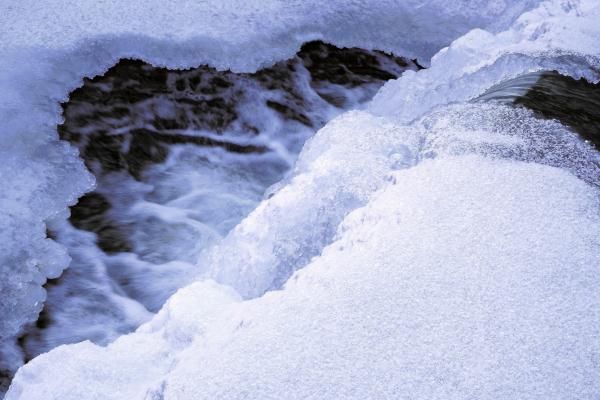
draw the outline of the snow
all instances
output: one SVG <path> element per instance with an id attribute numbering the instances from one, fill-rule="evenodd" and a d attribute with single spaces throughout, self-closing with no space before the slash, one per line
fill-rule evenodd
<path id="1" fill-rule="evenodd" d="M 328 1 L 274 0 L 246 1 L 236 0 L 214 1 L 173 0 L 127 1 L 96 1 L 50 0 L 42 7 L 34 0 L 26 0 L 6 7 L 0 21 L 0 33 L 9 48 L 29 46 L 57 49 L 70 49 L 81 47 L 89 54 L 101 53 L 138 55 L 156 64 L 168 65 L 173 67 L 206 62 L 218 68 L 251 71 L 262 65 L 289 58 L 296 52 L 301 44 L 310 40 L 321 39 L 335 44 L 394 51 L 405 56 L 418 56 L 427 60 L 440 48 L 474 27 L 490 28 L 495 31 L 503 29 L 519 15 L 539 2 L 535 0 L 508 1 L 504 0 L 430 0 Z"/>
<path id="2" fill-rule="evenodd" d="M 583 77 L 594 83 L 600 80 L 597 70 L 600 64 L 597 36 L 598 32 L 593 15 L 598 15 L 598 5 L 593 2 L 565 2 L 556 1 L 544 3 L 538 8 L 521 16 L 510 29 L 495 35 L 487 31 L 476 29 L 461 37 L 432 57 L 430 68 L 417 74 L 408 72 L 396 81 L 389 82 L 378 94 L 371 104 L 371 110 L 377 114 L 393 115 L 397 118 L 408 122 L 437 106 L 459 101 L 467 101 L 476 97 L 495 84 L 532 72 L 553 70 L 577 78 Z"/>
<path id="3" fill-rule="evenodd" d="M 61 122 L 59 102 L 66 100 L 69 92 L 80 85 L 83 78 L 102 73 L 121 57 L 137 57 L 160 65 L 181 68 L 207 63 L 215 67 L 248 72 L 293 55 L 302 43 L 311 39 L 322 38 L 335 43 L 394 51 L 398 54 L 418 56 L 425 60 L 455 37 L 476 26 L 499 30 L 537 2 L 473 1 L 428 1 L 334 2 L 274 1 L 246 2 L 236 1 L 214 2 L 176 1 L 110 2 L 53 0 L 43 3 L 28 1 L 3 5 L 0 14 L 0 88 L 1 151 L 3 165 L 0 170 L 3 188 L 1 197 L 2 223 L 2 291 L 0 337 L 3 369 L 9 364 L 6 346 L 25 324 L 35 319 L 45 295 L 41 286 L 47 278 L 57 277 L 69 262 L 64 250 L 45 237 L 44 222 L 56 218 L 64 220 L 67 207 L 92 186 L 93 181 L 72 149 L 57 141 L 55 124 Z"/>
<path id="4" fill-rule="evenodd" d="M 325 126 L 306 144 L 291 176 L 270 192 L 266 199 L 217 246 L 200 256 L 198 282 L 178 291 L 150 322 L 104 348 L 87 342 L 61 347 L 37 357 L 18 371 L 6 399 L 182 399 L 299 398 L 536 399 L 596 399 L 600 390 L 600 241 L 599 154 L 558 122 L 536 120 L 530 112 L 495 103 L 469 102 L 491 87 L 523 74 L 548 69 L 598 82 L 600 6 L 593 0 L 569 1 L 549 0 L 504 28 L 533 3 L 416 1 L 364 3 L 329 2 L 326 7 L 312 2 L 224 3 L 163 3 L 173 13 L 159 20 L 154 3 L 132 3 L 125 13 L 116 3 L 100 9 L 90 2 L 13 5 L 0 27 L 10 45 L 0 66 L 0 85 L 9 89 L 0 97 L 2 126 L 3 185 L 2 213 L 3 274 L 8 265 L 13 280 L 2 291 L 2 312 L 16 317 L 3 319 L 2 338 L 11 336 L 38 311 L 44 277 L 57 275 L 67 262 L 63 251 L 44 238 L 43 221 L 58 216 L 92 183 L 73 151 L 56 141 L 57 104 L 82 78 L 99 72 L 123 55 L 140 55 L 151 62 L 178 67 L 208 61 L 216 67 L 249 70 L 291 54 L 304 39 L 322 37 L 335 43 L 374 47 L 427 57 L 469 28 L 479 26 L 436 54 L 429 70 L 406 74 L 385 86 L 366 110 L 344 114 Z M 29 289 L 21 290 L 15 282 L 27 282 Z M 203 26 L 203 36 L 196 36 L 196 26 Z"/>
<path id="5" fill-rule="evenodd" d="M 597 194 L 564 172 L 546 167 L 508 162 L 493 162 L 477 157 L 422 162 L 415 168 L 391 174 L 396 183 L 377 194 L 370 204 L 352 214 L 343 223 L 344 234 L 292 280 L 285 291 L 266 296 L 240 310 L 236 329 L 225 336 L 222 331 L 208 332 L 199 343 L 193 343 L 163 380 L 164 398 L 289 398 L 293 399 L 382 398 L 402 397 L 424 399 L 593 398 L 597 395 L 600 370 L 596 358 L 599 347 L 599 296 L 587 279 L 597 279 L 598 247 L 592 233 L 598 230 Z M 552 212 L 538 206 L 542 203 L 561 211 Z M 590 230 L 582 234 L 580 223 L 585 222 Z"/>
<path id="6" fill-rule="evenodd" d="M 291 280 L 283 291 L 271 292 L 255 300 L 243 302 L 228 290 L 207 282 L 197 283 L 175 294 L 155 320 L 104 349 L 85 343 L 61 348 L 33 360 L 19 372 L 7 398 L 207 398 L 394 398 L 401 394 L 413 398 L 443 399 L 452 398 L 595 398 L 600 370 L 596 357 L 600 348 L 600 296 L 592 282 L 597 282 L 599 211 L 597 191 L 563 170 L 537 164 L 495 160 L 476 155 L 425 160 L 415 167 L 389 173 L 390 184 L 373 196 L 371 201 L 345 218 L 337 239 Z M 49 373 L 59 361 L 63 374 Z"/>

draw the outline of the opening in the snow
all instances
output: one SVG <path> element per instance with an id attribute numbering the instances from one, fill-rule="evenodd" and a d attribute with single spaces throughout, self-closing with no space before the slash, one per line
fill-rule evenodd
<path id="1" fill-rule="evenodd" d="M 89 339 L 102 345 L 134 329 L 149 318 L 173 292 L 194 278 L 199 253 L 218 242 L 260 202 L 267 188 L 284 178 L 306 140 L 328 121 L 346 110 L 359 108 L 370 99 L 385 81 L 398 77 L 404 70 L 421 68 L 416 62 L 381 52 L 350 48 L 342 49 L 320 42 L 312 42 L 303 46 L 295 57 L 254 73 L 219 71 L 207 66 L 184 70 L 172 70 L 156 67 L 139 60 L 121 60 L 102 76 L 85 80 L 83 86 L 71 93 L 69 101 L 63 104 L 64 122 L 59 128 L 60 137 L 78 148 L 87 167 L 96 177 L 97 187 L 72 207 L 70 221 L 49 227 L 49 234 L 68 249 L 72 262 L 62 276 L 46 283 L 48 298 L 36 324 L 19 341 L 28 359 L 59 345 Z"/>

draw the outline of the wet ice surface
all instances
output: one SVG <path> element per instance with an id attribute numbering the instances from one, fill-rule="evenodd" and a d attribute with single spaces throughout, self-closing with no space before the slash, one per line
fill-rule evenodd
<path id="1" fill-rule="evenodd" d="M 48 298 L 36 326 L 28 329 L 19 341 L 29 359 L 58 345 L 90 339 L 102 345 L 134 329 L 156 312 L 173 292 L 202 272 L 204 265 L 195 265 L 200 252 L 218 241 L 258 204 L 267 188 L 284 177 L 307 138 L 332 118 L 345 110 L 361 107 L 385 81 L 397 77 L 406 69 L 418 69 L 413 62 L 383 53 L 356 49 L 341 49 L 319 42 L 305 44 L 296 57 L 252 74 L 241 74 L 204 67 L 180 71 L 154 67 L 140 61 L 123 60 L 102 76 L 85 82 L 83 87 L 73 92 L 64 107 L 65 122 L 59 126 L 60 137 L 78 147 L 87 167 L 97 178 L 97 189 L 82 197 L 72 209 L 69 222 L 49 226 L 51 235 L 67 248 L 73 260 L 61 277 L 46 284 Z"/>

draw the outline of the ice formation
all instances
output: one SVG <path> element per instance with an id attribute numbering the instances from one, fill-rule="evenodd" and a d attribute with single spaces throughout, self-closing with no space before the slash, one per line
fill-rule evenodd
<path id="1" fill-rule="evenodd" d="M 95 184 L 73 149 L 57 141 L 55 127 L 61 120 L 59 103 L 86 78 L 102 73 L 122 58 L 140 58 L 158 65 L 181 68 L 205 64 L 221 69 L 251 71 L 292 56 L 304 41 L 321 39 L 341 45 L 350 45 L 393 51 L 397 54 L 427 58 L 454 38 L 474 27 L 485 27 L 497 32 L 538 1 L 508 3 L 504 1 L 440 1 L 330 2 L 238 1 L 216 2 L 174 1 L 166 2 L 108 2 L 102 3 L 53 0 L 41 6 L 36 1 L 25 1 L 2 6 L 0 17 L 0 84 L 1 150 L 4 162 L 2 170 L 2 258 L 0 342 L 0 370 L 8 369 L 18 358 L 10 343 L 26 323 L 32 322 L 40 311 L 45 295 L 41 286 L 47 278 L 57 277 L 69 262 L 65 250 L 46 238 L 44 222 L 64 221 L 66 208 Z"/>
<path id="2" fill-rule="evenodd" d="M 281 180 L 289 170 L 307 138 L 328 121 L 345 110 L 359 108 L 374 95 L 385 81 L 397 77 L 407 69 L 418 69 L 414 62 L 380 52 L 352 48 L 340 49 L 317 41 L 303 46 L 297 56 L 251 74 L 237 74 L 204 66 L 188 70 L 157 68 L 140 61 L 123 60 L 102 76 L 91 80 L 72 93 L 64 108 L 65 122 L 58 127 L 60 137 L 77 147 L 88 168 L 96 178 L 96 189 L 81 198 L 71 210 L 69 222 L 49 224 L 49 235 L 66 248 L 73 259 L 61 277 L 46 283 L 47 299 L 35 325 L 27 326 L 18 341 L 26 361 L 61 344 L 90 340 L 98 344 L 106 344 L 123 334 L 131 332 L 158 311 L 168 297 L 199 274 L 205 264 L 194 265 L 199 253 L 221 239 L 260 202 L 267 187 Z"/>
<path id="3" fill-rule="evenodd" d="M 1 30 L 9 42 L 0 66 L 3 142 L 2 182 L 12 190 L 3 192 L 3 273 L 8 266 L 12 281 L 2 281 L 2 315 L 2 338 L 11 337 L 40 310 L 44 277 L 56 276 L 66 264 L 64 251 L 45 238 L 43 221 L 64 219 L 63 210 L 92 184 L 74 150 L 56 141 L 57 103 L 86 76 L 97 74 L 121 56 L 134 55 L 158 64 L 181 67 L 206 62 L 216 67 L 248 71 L 290 56 L 303 40 L 320 38 L 339 44 L 393 50 L 398 54 L 427 58 L 461 34 L 465 34 L 433 56 L 428 70 L 407 73 L 384 86 L 366 110 L 345 113 L 330 122 L 306 143 L 290 176 L 269 191 L 265 199 L 218 244 L 199 255 L 197 282 L 176 292 L 152 320 L 104 348 L 88 342 L 59 347 L 32 360 L 18 371 L 6 399 L 216 399 L 267 398 L 566 399 L 596 399 L 600 393 L 600 159 L 599 152 L 558 121 L 539 119 L 532 111 L 479 97 L 495 85 L 523 75 L 548 70 L 594 82 L 600 81 L 600 7 L 595 0 L 547 0 L 529 12 L 536 2 L 498 1 L 476 2 L 417 1 L 364 3 L 260 2 L 197 3 L 167 2 L 176 30 L 158 32 L 157 12 L 136 19 L 153 4 L 134 5 L 128 14 L 82 1 L 66 14 L 63 2 L 50 2 L 61 8 L 14 6 Z M 197 37 L 199 14 L 213 19 Z M 28 304 L 35 292 L 37 305 Z"/>

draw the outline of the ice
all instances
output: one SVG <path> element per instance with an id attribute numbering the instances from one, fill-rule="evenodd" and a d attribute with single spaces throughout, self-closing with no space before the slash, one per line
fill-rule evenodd
<path id="1" fill-rule="evenodd" d="M 598 182 L 586 183 L 564 169 L 582 170 L 566 161 L 560 168 L 541 164 L 553 162 L 552 153 L 563 151 L 560 143 L 535 161 L 546 141 L 528 137 L 531 132 L 561 137 L 571 134 L 557 123 L 535 120 L 529 112 L 500 105 L 470 104 L 443 109 L 410 126 L 395 125 L 361 111 L 345 115 L 318 133 L 309 146 L 339 144 L 339 136 L 331 140 L 332 131 L 373 130 L 368 146 L 371 151 L 391 148 L 394 165 L 359 164 L 374 174 L 379 170 L 384 179 L 361 207 L 344 216 L 333 241 L 289 280 L 283 289 L 243 303 L 233 290 L 204 280 L 176 293 L 154 320 L 103 349 L 86 343 L 61 348 L 36 358 L 19 371 L 7 398 L 76 398 L 97 396 L 106 398 L 393 398 L 399 395 L 423 399 L 594 398 L 598 391 L 600 336 L 600 297 L 596 289 L 600 259 Z M 307 156 L 321 175 L 341 171 L 334 152 L 328 162 Z M 263 206 L 292 197 L 282 189 L 276 192 Z M 584 166 L 589 167 L 599 156 L 589 148 Z M 259 211 L 250 216 L 268 222 L 274 217 Z M 58 361 L 67 374 L 48 373 Z M 357 164 L 365 155 L 357 150 L 352 161 Z M 417 135 L 428 135 L 425 143 L 412 140 Z M 239 270 L 239 274 L 252 276 L 256 271 Z M 290 203 L 288 213 L 298 208 L 296 201 Z M 524 161 L 514 160 L 514 153 L 523 154 Z M 406 158 L 419 162 L 397 163 Z M 346 134 L 346 141 L 360 140 Z"/>
<path id="2" fill-rule="evenodd" d="M 26 302 L 44 300 L 39 287 L 48 276 L 56 276 L 67 262 L 65 254 L 44 236 L 44 220 L 65 217 L 61 212 L 92 184 L 72 149 L 56 141 L 57 104 L 84 77 L 99 73 L 121 56 L 138 56 L 157 64 L 181 67 L 205 62 L 222 69 L 251 70 L 291 55 L 303 40 L 321 38 L 339 44 L 376 48 L 427 58 L 459 35 L 467 33 L 433 57 L 430 69 L 406 74 L 385 86 L 366 110 L 347 113 L 330 122 L 306 144 L 290 176 L 272 189 L 259 206 L 215 247 L 204 252 L 198 260 L 198 282 L 176 292 L 153 320 L 104 348 L 87 342 L 61 347 L 33 359 L 18 371 L 7 399 L 159 398 L 264 398 L 595 399 L 600 391 L 600 270 L 599 153 L 558 122 L 539 120 L 530 111 L 475 99 L 489 89 L 524 74 L 549 70 L 598 82 L 600 6 L 593 0 L 570 1 L 550 0 L 503 28 L 536 2 L 331 2 L 326 5 L 302 2 L 160 3 L 172 12 L 166 16 L 154 11 L 155 3 L 132 3 L 125 12 L 114 4 L 101 9 L 88 2 L 13 5 L 0 25 L 7 43 L 0 66 L 4 94 L 0 97 L 7 165 L 1 182 L 11 189 L 3 198 L 3 253 L 18 282 L 34 282 L 26 292 L 12 282 L 5 337 L 11 337 L 40 308 Z"/>
<path id="3" fill-rule="evenodd" d="M 555 70 L 563 74 L 596 82 L 600 80 L 597 70 L 600 64 L 595 18 L 600 14 L 597 4 L 593 1 L 571 2 L 544 2 L 542 6 L 521 16 L 510 29 L 495 35 L 485 30 L 475 29 L 458 39 L 435 55 L 432 59 L 430 68 L 418 74 L 408 72 L 399 79 L 389 83 L 381 90 L 373 101 L 370 108 L 376 114 L 393 114 L 396 118 L 407 122 L 422 115 L 436 106 L 473 99 L 499 83 L 534 72 Z"/>
<path id="4" fill-rule="evenodd" d="M 370 194 L 383 183 L 386 171 L 390 169 L 395 160 L 389 156 L 397 151 L 398 144 L 405 150 L 407 142 L 415 147 L 417 137 L 410 138 L 398 137 L 398 131 L 390 124 L 359 111 L 345 114 L 331 122 L 307 143 L 292 173 L 293 177 L 281 188 L 272 190 L 270 200 L 262 203 L 220 243 L 203 254 L 198 263 L 201 268 L 209 268 L 202 276 L 230 285 L 246 298 L 256 297 L 271 289 L 279 288 L 287 280 L 294 270 L 305 265 L 331 241 L 342 218 L 351 210 L 365 204 Z"/>
<path id="5" fill-rule="evenodd" d="M 81 84 L 83 78 L 103 73 L 119 59 L 137 57 L 158 65 L 183 68 L 205 63 L 221 69 L 250 71 L 292 56 L 303 42 L 319 38 L 338 44 L 394 51 L 398 54 L 420 58 L 425 63 L 437 50 L 473 27 L 487 28 L 493 31 L 504 29 L 522 12 L 533 7 L 538 1 L 430 1 L 334 2 L 276 1 L 244 2 L 240 1 L 208 2 L 182 1 L 106 2 L 53 0 L 43 3 L 27 1 L 2 5 L 0 15 L 0 88 L 1 146 L 3 165 L 0 171 L 2 178 L 2 324 L 0 334 L 3 370 L 15 368 L 13 341 L 25 324 L 32 322 L 39 311 L 45 295 L 41 286 L 46 279 L 58 276 L 69 262 L 65 252 L 45 236 L 44 222 L 54 217 L 64 221 L 66 208 L 94 184 L 71 148 L 57 141 L 55 125 L 61 121 L 59 102 L 66 100 L 70 92 Z"/>
<path id="6" fill-rule="evenodd" d="M 56 144 L 50 148 L 45 146 L 52 134 L 40 132 L 37 141 L 20 143 L 21 138 L 8 133 L 0 138 L 0 157 L 3 161 L 0 170 L 0 180 L 3 186 L 0 196 L 0 263 L 2 275 L 0 282 L 1 299 L 0 304 L 0 342 L 7 346 L 0 345 L 0 369 L 10 369 L 15 363 L 20 364 L 19 352 L 11 348 L 10 338 L 19 332 L 24 322 L 35 320 L 45 300 L 45 293 L 41 286 L 48 278 L 56 278 L 68 264 L 69 258 L 64 249 L 46 237 L 46 227 L 44 223 L 65 213 L 68 205 L 74 204 L 78 196 L 91 186 L 92 180 L 74 150 L 65 144 Z M 69 180 L 70 184 L 66 191 L 63 185 L 64 180 Z"/>
<path id="7" fill-rule="evenodd" d="M 459 155 L 474 153 L 523 161 L 541 163 L 567 169 L 592 185 L 600 186 L 600 155 L 590 146 L 556 122 L 534 120 L 529 111 L 484 104 L 465 107 L 450 107 L 434 113 L 409 128 L 398 126 L 383 118 L 363 112 L 347 113 L 331 122 L 307 143 L 290 180 L 235 228 L 222 242 L 206 251 L 199 261 L 200 267 L 211 266 L 203 276 L 234 287 L 244 297 L 251 298 L 280 287 L 295 270 L 302 268 L 327 245 L 333 240 L 338 226 L 348 212 L 367 203 L 372 193 L 388 180 L 387 171 L 409 168 L 422 160 L 447 155 Z"/>
<path id="8" fill-rule="evenodd" d="M 88 54 L 109 53 L 112 57 L 137 56 L 156 64 L 178 67 L 206 63 L 218 68 L 249 71 L 291 57 L 304 42 L 319 39 L 339 45 L 385 50 L 408 56 L 419 56 L 426 62 L 437 50 L 474 27 L 488 28 L 494 31 L 503 29 L 524 11 L 533 7 L 539 0 L 510 1 L 506 0 L 429 0 L 335 1 L 268 0 L 252 1 L 230 0 L 223 1 L 161 0 L 121 2 L 113 1 L 100 3 L 93 1 L 50 0 L 42 7 L 34 0 L 26 0 L 5 7 L 0 24 L 0 34 L 9 49 L 30 46 L 57 49 L 75 49 L 82 46 Z"/>
<path id="9" fill-rule="evenodd" d="M 281 179 L 293 164 L 304 141 L 328 120 L 348 109 L 362 107 L 387 79 L 399 76 L 404 70 L 418 68 L 411 61 L 378 52 L 355 49 L 339 49 L 321 42 L 312 42 L 304 45 L 295 57 L 251 74 L 237 74 L 204 66 L 184 71 L 169 70 L 138 61 L 123 60 L 101 77 L 86 81 L 84 86 L 71 93 L 69 102 L 63 105 L 65 121 L 59 128 L 61 138 L 69 141 L 79 149 L 86 165 L 97 178 L 96 188 L 78 201 L 67 223 L 49 225 L 50 235 L 73 256 L 69 267 L 59 279 L 46 283 L 47 298 L 36 324 L 25 329 L 18 342 L 27 360 L 60 345 L 88 340 L 103 346 L 121 335 L 132 331 L 152 316 L 176 290 L 186 285 L 199 271 L 194 264 L 199 252 L 221 239 L 260 202 L 267 187 Z"/>

